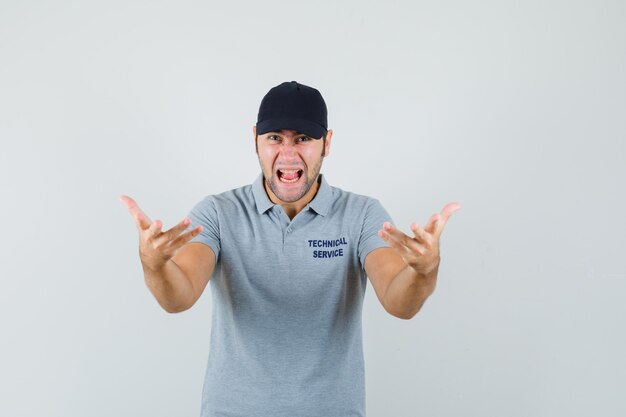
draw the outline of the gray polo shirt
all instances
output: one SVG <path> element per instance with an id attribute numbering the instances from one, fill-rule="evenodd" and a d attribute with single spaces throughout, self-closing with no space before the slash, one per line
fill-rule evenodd
<path id="1" fill-rule="evenodd" d="M 383 222 L 392 220 L 378 200 L 349 192 L 328 185 L 324 176 L 320 174 L 320 186 L 314 199 L 291 221 L 282 208 L 268 200 L 261 173 L 253 184 L 204 198 L 189 213 L 192 223 L 187 230 L 201 224 L 205 230 L 191 242 L 202 242 L 213 250 L 218 261 L 210 282 L 212 297 L 212 318 L 210 348 L 202 396 L 201 417 L 365 417 L 365 387 L 361 316 L 367 279 L 364 269 L 365 258 L 373 249 L 390 246 L 376 234 Z"/>

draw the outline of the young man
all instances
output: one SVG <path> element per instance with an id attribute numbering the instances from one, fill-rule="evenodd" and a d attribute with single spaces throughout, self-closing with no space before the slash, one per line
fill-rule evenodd
<path id="1" fill-rule="evenodd" d="M 408 236 L 392 226 L 390 217 L 377 200 L 330 186 L 320 171 L 324 157 L 329 155 L 333 132 L 327 128 L 327 108 L 319 90 L 291 81 L 272 88 L 262 100 L 253 134 L 262 172 L 253 184 L 203 198 L 182 222 L 163 233 L 161 221 L 151 221 L 129 196 L 120 197 L 136 220 L 140 235 L 140 252 L 146 283 L 162 307 L 171 313 L 185 311 L 195 303 L 210 280 L 212 284 L 212 319 L 210 351 L 202 398 L 202 417 L 245 416 L 365 416 L 365 388 L 361 325 L 362 304 L 368 276 L 381 304 L 390 314 L 403 319 L 412 319 L 435 288 L 439 259 L 439 237 L 449 216 L 460 207 L 457 203 L 448 204 L 423 227 L 411 224 L 412 236 Z"/>

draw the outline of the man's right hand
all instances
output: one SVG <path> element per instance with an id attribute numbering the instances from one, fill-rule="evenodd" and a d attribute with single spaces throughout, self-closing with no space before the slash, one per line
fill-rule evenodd
<path id="1" fill-rule="evenodd" d="M 165 232 L 161 232 L 162 223 L 158 220 L 153 221 L 142 211 L 134 200 L 130 197 L 122 194 L 119 199 L 126 207 L 135 220 L 139 233 L 140 242 L 139 251 L 142 266 L 152 271 L 159 271 L 175 254 L 181 247 L 202 231 L 202 225 L 198 226 L 187 232 L 181 235 L 192 221 L 186 216 L 181 222 Z"/>

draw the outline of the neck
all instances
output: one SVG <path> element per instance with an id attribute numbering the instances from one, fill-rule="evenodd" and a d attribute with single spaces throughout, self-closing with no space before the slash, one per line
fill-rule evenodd
<path id="1" fill-rule="evenodd" d="M 303 197 L 298 200 L 294 202 L 285 202 L 279 199 L 271 190 L 268 186 L 265 180 L 263 181 L 264 187 L 269 198 L 274 204 L 279 204 L 283 209 L 289 218 L 292 219 L 305 207 L 313 200 L 319 188 L 320 184 L 320 178 L 319 174 L 316 180 L 308 191 Z"/>

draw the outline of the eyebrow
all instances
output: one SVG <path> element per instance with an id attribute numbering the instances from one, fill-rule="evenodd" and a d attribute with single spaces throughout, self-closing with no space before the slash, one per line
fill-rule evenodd
<path id="1" fill-rule="evenodd" d="M 286 131 L 284 129 L 280 129 L 280 130 L 268 132 L 269 133 L 275 133 L 282 134 Z M 296 136 L 301 135 L 309 136 L 304 133 L 296 131 Z"/>

